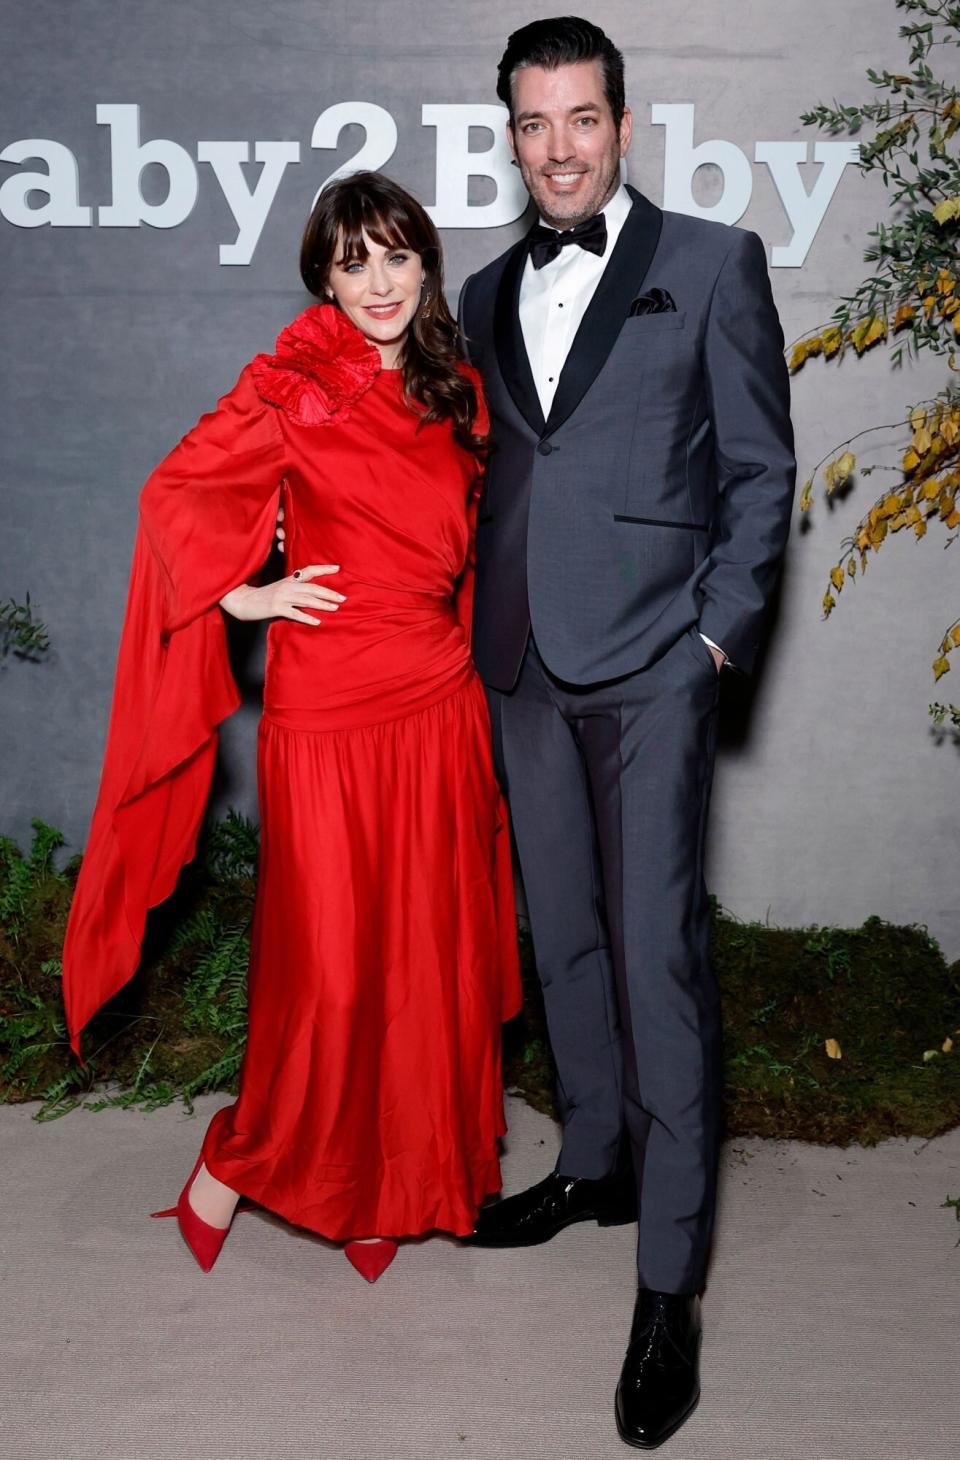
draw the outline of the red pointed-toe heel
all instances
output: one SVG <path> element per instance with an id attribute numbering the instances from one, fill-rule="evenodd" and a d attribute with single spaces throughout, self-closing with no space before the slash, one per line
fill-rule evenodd
<path id="1" fill-rule="evenodd" d="M 396 1256 L 398 1248 L 397 1242 L 389 1239 L 380 1239 L 375 1242 L 350 1241 L 345 1244 L 344 1251 L 347 1258 L 354 1267 L 369 1283 L 373 1283 L 380 1277 Z"/>
<path id="2" fill-rule="evenodd" d="M 230 1228 L 216 1228 L 205 1222 L 194 1210 L 189 1202 L 189 1193 L 203 1160 L 202 1151 L 180 1195 L 176 1206 L 151 1213 L 153 1218 L 162 1218 L 176 1216 L 181 1234 L 203 1271 L 208 1273 L 215 1263 Z"/>

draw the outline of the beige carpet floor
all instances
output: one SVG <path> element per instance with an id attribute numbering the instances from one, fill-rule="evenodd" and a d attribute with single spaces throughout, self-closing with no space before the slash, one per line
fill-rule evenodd
<path id="1" fill-rule="evenodd" d="M 494 1254 L 435 1239 L 405 1247 L 379 1284 L 367 1286 L 334 1247 L 258 1212 L 238 1217 L 216 1269 L 207 1277 L 194 1265 L 171 1222 L 150 1222 L 147 1212 L 175 1200 L 218 1099 L 208 1098 L 191 1119 L 178 1107 L 149 1114 L 79 1111 L 47 1126 L 32 1121 L 30 1107 L 0 1107 L 0 1313 L 0 1455 L 3 1460 L 531 1460 L 604 1460 L 633 1453 L 616 1438 L 611 1401 L 633 1304 L 633 1229 L 572 1228 L 542 1248 Z M 672 1460 L 946 1460 L 960 1451 L 960 1226 L 941 1202 L 960 1193 L 959 1131 L 934 1142 L 897 1141 L 869 1151 L 738 1140 L 725 1148 L 716 1252 L 704 1308 L 703 1399 L 694 1417 L 661 1452 Z M 551 1166 L 557 1143 L 553 1123 L 511 1099 L 511 1132 L 504 1167 L 508 1192 L 539 1178 Z"/>

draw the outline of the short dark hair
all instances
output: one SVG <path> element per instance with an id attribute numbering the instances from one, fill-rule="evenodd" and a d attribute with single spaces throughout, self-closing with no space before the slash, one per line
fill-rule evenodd
<path id="1" fill-rule="evenodd" d="M 624 63 L 622 54 L 599 27 L 579 17 L 565 16 L 534 21 L 511 34 L 498 68 L 497 95 L 509 108 L 511 125 L 514 121 L 512 85 L 515 73 L 520 69 L 534 66 L 549 70 L 591 60 L 598 61 L 603 79 L 604 93 L 612 114 L 615 127 L 619 130 L 625 107 Z"/>

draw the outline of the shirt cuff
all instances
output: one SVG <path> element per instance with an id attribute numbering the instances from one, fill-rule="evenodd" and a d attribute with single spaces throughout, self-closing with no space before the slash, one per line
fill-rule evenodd
<path id="1" fill-rule="evenodd" d="M 714 641 L 704 634 L 700 633 L 701 639 L 711 648 L 723 655 L 723 668 L 730 662 L 721 647 L 714 642 Z"/>

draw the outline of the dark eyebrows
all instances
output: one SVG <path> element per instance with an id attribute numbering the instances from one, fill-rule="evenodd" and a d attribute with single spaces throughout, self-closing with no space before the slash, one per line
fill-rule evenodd
<path id="1" fill-rule="evenodd" d="M 333 259 L 333 267 L 343 268 L 354 262 L 364 263 L 369 256 L 369 249 L 362 254 L 358 251 L 344 253 L 341 257 Z M 411 254 L 416 251 L 404 244 L 398 244 L 394 246 L 382 245 L 388 258 L 400 253 Z"/>
<path id="2" fill-rule="evenodd" d="M 591 112 L 596 113 L 600 111 L 600 105 L 595 102 L 585 102 L 569 109 L 568 116 Z M 545 120 L 545 114 L 537 111 L 527 111 L 518 114 L 516 118 L 516 124 L 520 125 L 530 120 Z"/>

